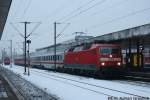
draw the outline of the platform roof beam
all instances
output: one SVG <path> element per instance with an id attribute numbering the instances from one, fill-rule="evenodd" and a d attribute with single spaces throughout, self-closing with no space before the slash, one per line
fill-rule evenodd
<path id="1" fill-rule="evenodd" d="M 0 39 L 1 39 L 3 32 L 4 28 L 7 18 L 10 7 L 12 0 L 0 0 Z"/>

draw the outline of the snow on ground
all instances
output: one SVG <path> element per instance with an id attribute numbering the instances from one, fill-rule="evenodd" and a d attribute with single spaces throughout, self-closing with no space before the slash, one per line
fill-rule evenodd
<path id="1" fill-rule="evenodd" d="M 104 80 L 89 78 L 78 76 L 70 75 L 62 73 L 55 72 L 42 70 L 35 69 L 31 69 L 30 72 L 31 72 L 30 76 L 26 75 L 23 74 L 24 70 L 24 67 L 13 65 L 13 67 L 11 69 L 10 66 L 3 66 L 6 68 L 11 70 L 16 73 L 21 75 L 24 78 L 37 86 L 42 89 L 51 94 L 55 95 L 61 99 L 62 100 L 108 100 L 109 95 L 110 96 L 121 97 L 137 97 L 135 96 L 149 97 L 150 99 L 150 86 L 146 87 L 144 86 L 140 86 L 122 83 L 121 83 L 114 81 L 108 80 Z M 89 84 L 84 84 L 84 83 L 88 83 Z"/>

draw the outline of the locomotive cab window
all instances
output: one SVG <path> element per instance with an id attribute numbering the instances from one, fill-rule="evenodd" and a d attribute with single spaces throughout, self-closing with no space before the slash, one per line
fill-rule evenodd
<path id="1" fill-rule="evenodd" d="M 120 54 L 120 52 L 119 48 L 100 48 L 100 54 L 104 55 L 113 54 Z"/>

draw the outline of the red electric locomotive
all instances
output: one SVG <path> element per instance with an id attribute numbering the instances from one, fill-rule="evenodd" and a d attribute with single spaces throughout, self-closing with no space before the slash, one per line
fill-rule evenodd
<path id="1" fill-rule="evenodd" d="M 5 57 L 4 60 L 4 64 L 6 65 L 10 65 L 10 61 L 9 57 Z"/>
<path id="2" fill-rule="evenodd" d="M 91 72 L 96 73 L 102 75 L 107 75 L 111 76 L 115 74 L 121 70 L 122 62 L 121 49 L 119 45 L 113 44 L 85 44 L 81 45 L 74 47 L 70 49 L 69 49 L 67 53 L 65 53 L 64 62 L 64 68 L 67 68 L 76 69 L 84 71 L 93 71 Z"/>

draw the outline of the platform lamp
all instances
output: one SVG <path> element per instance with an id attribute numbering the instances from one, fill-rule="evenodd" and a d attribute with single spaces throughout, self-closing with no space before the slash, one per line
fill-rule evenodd
<path id="1" fill-rule="evenodd" d="M 29 71 L 30 63 L 30 55 L 29 48 L 30 50 L 29 46 L 31 42 L 31 40 L 28 40 L 26 41 L 28 45 L 28 51 L 27 49 L 28 57 L 28 75 L 30 75 L 30 69 Z"/>

